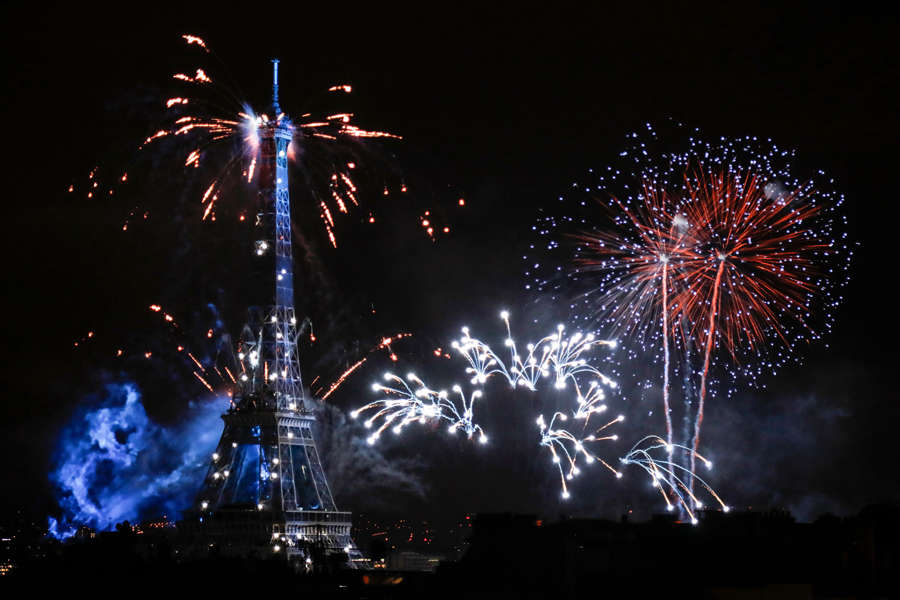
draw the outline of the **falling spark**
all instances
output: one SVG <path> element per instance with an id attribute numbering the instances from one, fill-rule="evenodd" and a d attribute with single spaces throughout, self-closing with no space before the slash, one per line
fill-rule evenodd
<path id="1" fill-rule="evenodd" d="M 200 374 L 195 371 L 193 373 L 198 380 L 211 392 L 214 392 L 214 388 L 208 383 L 206 379 L 203 378 Z"/>
<path id="2" fill-rule="evenodd" d="M 203 48 L 206 52 L 210 52 L 206 45 L 203 39 L 193 35 L 186 34 L 181 36 L 186 42 L 188 44 L 195 44 Z"/>
<path id="3" fill-rule="evenodd" d="M 326 400 L 330 395 L 336 391 L 345 380 L 354 372 L 367 361 L 371 354 L 383 349 L 387 349 L 392 355 L 391 344 L 401 339 L 411 337 L 413 333 L 398 333 L 392 336 L 383 338 L 380 343 L 370 350 L 367 355 L 361 358 L 347 369 L 330 385 L 325 393 L 321 396 L 322 400 Z"/>
<path id="4" fill-rule="evenodd" d="M 205 371 L 204 367 L 202 365 L 196 358 L 192 353 L 188 352 L 188 356 L 197 366 L 201 371 Z"/>

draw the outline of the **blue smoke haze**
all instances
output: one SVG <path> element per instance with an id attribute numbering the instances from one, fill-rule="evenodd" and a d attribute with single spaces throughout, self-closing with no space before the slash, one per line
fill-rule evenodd
<path id="1" fill-rule="evenodd" d="M 223 429 L 220 416 L 228 407 L 228 398 L 222 397 L 190 403 L 176 426 L 166 426 L 155 422 L 148 416 L 136 383 L 120 382 L 105 385 L 100 397 L 88 398 L 60 435 L 55 463 L 50 478 L 56 489 L 61 516 L 48 518 L 49 535 L 58 538 L 71 537 L 82 524 L 97 530 L 108 530 L 124 520 L 133 522 L 165 515 L 171 520 L 179 518 L 181 511 L 192 505 Z M 389 458 L 365 442 L 365 430 L 338 408 L 325 404 L 317 406 L 319 451 L 333 492 L 341 502 L 363 509 L 380 508 L 399 496 L 423 498 L 426 490 L 419 478 L 420 465 L 415 460 Z"/>
<path id="2" fill-rule="evenodd" d="M 222 430 L 219 417 L 227 406 L 227 399 L 218 398 L 192 403 L 179 424 L 169 427 L 156 423 L 148 416 L 136 385 L 129 382 L 106 384 L 103 397 L 89 402 L 71 421 L 61 434 L 51 480 L 57 488 L 61 517 L 49 519 L 49 534 L 58 538 L 72 536 L 78 526 L 85 525 L 98 530 L 107 530 L 125 519 L 133 522 L 142 518 L 166 515 L 172 520 L 191 504 Z"/>

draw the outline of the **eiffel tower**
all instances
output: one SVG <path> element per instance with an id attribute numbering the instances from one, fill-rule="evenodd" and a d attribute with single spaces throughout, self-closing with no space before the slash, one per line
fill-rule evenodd
<path id="1" fill-rule="evenodd" d="M 338 511 L 321 464 L 313 434 L 314 414 L 303 393 L 297 343 L 298 330 L 294 304 L 292 237 L 289 189 L 288 150 L 295 131 L 290 119 L 282 112 L 278 102 L 278 60 L 273 60 L 273 119 L 259 121 L 259 185 L 254 254 L 254 281 L 260 284 L 261 301 L 274 297 L 274 306 L 251 309 L 251 317 L 240 338 L 238 358 L 242 368 L 234 393 L 232 408 L 223 415 L 224 429 L 191 515 L 182 528 L 201 546 L 215 548 L 219 555 L 268 557 L 277 556 L 307 563 L 344 551 L 352 560 L 362 558 L 350 537 L 351 513 Z"/>

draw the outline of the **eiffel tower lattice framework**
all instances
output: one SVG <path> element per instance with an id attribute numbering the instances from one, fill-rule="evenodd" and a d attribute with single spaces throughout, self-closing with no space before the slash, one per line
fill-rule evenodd
<path id="1" fill-rule="evenodd" d="M 349 557 L 351 566 L 362 558 L 351 538 L 351 512 L 338 512 L 318 455 L 312 427 L 316 419 L 304 396 L 298 357 L 298 322 L 294 307 L 293 266 L 288 168 L 288 149 L 294 134 L 294 126 L 278 105 L 278 60 L 274 60 L 273 119 L 259 121 L 259 197 L 254 260 L 263 285 L 271 285 L 268 297 L 274 296 L 274 305 L 251 310 L 251 317 L 241 337 L 237 355 L 244 367 L 235 390 L 232 407 L 223 417 L 224 429 L 196 502 L 181 527 L 195 548 L 209 548 L 223 556 L 282 557 L 307 564 L 344 551 Z"/>

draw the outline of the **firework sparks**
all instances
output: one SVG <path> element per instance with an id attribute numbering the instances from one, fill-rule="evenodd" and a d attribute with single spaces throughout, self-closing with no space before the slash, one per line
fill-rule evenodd
<path id="1" fill-rule="evenodd" d="M 198 68 L 194 76 L 190 76 L 183 73 L 178 73 L 173 75 L 174 79 L 183 81 L 191 83 L 212 83 L 212 80 L 206 74 L 203 69 Z"/>
<path id="2" fill-rule="evenodd" d="M 540 434 L 539 446 L 548 448 L 560 474 L 563 498 L 568 498 L 570 493 L 566 482 L 580 473 L 579 461 L 589 464 L 599 462 L 618 478 L 622 475 L 593 450 L 593 444 L 617 440 L 619 436 L 605 432 L 612 426 L 623 421 L 625 416 L 620 415 L 592 431 L 588 431 L 590 416 L 607 411 L 604 388 L 616 388 L 616 383 L 587 361 L 588 351 L 598 346 L 615 347 L 615 342 L 597 339 L 593 334 L 574 333 L 566 336 L 565 326 L 559 325 L 555 332 L 526 347 L 528 353 L 522 356 L 512 335 L 508 311 L 502 311 L 500 316 L 506 325 L 507 335 L 505 342 L 510 357 L 507 364 L 487 343 L 471 336 L 468 327 L 462 328 L 463 336 L 451 345 L 468 363 L 465 372 L 473 386 L 482 386 L 495 375 L 506 381 L 513 389 L 520 387 L 536 392 L 541 381 L 552 378 L 554 390 L 575 389 L 572 419 L 580 422 L 583 432 L 580 436 L 556 426 L 557 421 L 565 421 L 570 417 L 562 411 L 555 411 L 548 424 L 542 415 L 537 418 Z M 485 442 L 484 431 L 472 420 L 474 400 L 482 396 L 481 390 L 475 390 L 467 400 L 459 385 L 453 388 L 459 397 L 459 405 L 448 401 L 447 393 L 431 390 L 417 377 L 411 374 L 404 380 L 388 372 L 385 377 L 393 386 L 376 383 L 373 388 L 386 396 L 352 412 L 354 417 L 365 411 L 375 411 L 364 423 L 369 429 L 379 420 L 381 425 L 368 437 L 371 444 L 389 427 L 397 434 L 408 424 L 417 421 L 422 423 L 441 418 L 451 421 L 450 432 L 462 429 L 470 437 L 481 432 L 481 440 Z M 438 357 L 444 356 L 439 347 L 433 354 Z"/>
<path id="3" fill-rule="evenodd" d="M 239 174 L 238 180 L 251 185 L 258 170 L 260 146 L 258 129 L 275 120 L 293 129 L 293 139 L 289 146 L 286 158 L 298 168 L 304 170 L 314 202 L 323 208 L 320 212 L 327 237 L 332 246 L 337 247 L 336 225 L 332 212 L 349 214 L 351 206 L 359 206 L 361 190 L 351 173 L 357 168 L 356 161 L 346 159 L 357 154 L 363 139 L 403 139 L 391 132 L 363 129 L 352 122 L 354 115 L 348 111 L 317 118 L 307 112 L 294 124 L 276 107 L 273 114 L 254 111 L 234 97 L 227 86 L 216 85 L 210 71 L 198 67 L 193 71 L 174 73 L 173 80 L 186 85 L 191 92 L 174 95 L 165 102 L 170 124 L 149 135 L 138 148 L 143 149 L 166 138 L 184 136 L 189 139 L 190 149 L 183 157 L 185 167 L 200 168 L 201 159 L 217 167 L 218 171 L 201 198 L 202 220 L 214 220 L 224 192 L 232 188 L 233 173 Z M 211 51 L 205 41 L 197 36 L 186 34 L 181 37 L 186 44 L 200 48 L 208 55 Z M 350 85 L 336 85 L 328 90 L 346 93 L 353 92 Z M 128 232 L 128 220 L 122 229 Z M 93 179 L 97 169 L 90 174 Z"/>
<path id="4" fill-rule="evenodd" d="M 557 411 L 552 416 L 548 424 L 542 414 L 535 420 L 540 430 L 540 445 L 548 448 L 551 454 L 553 463 L 557 465 L 559 472 L 562 490 L 562 498 L 567 499 L 571 496 L 566 482 L 571 480 L 582 472 L 576 461 L 581 455 L 586 464 L 591 464 L 599 462 L 612 472 L 619 479 L 623 475 L 601 458 L 588 449 L 588 443 L 619 439 L 617 435 L 599 435 L 606 429 L 614 424 L 625 420 L 622 415 L 604 425 L 588 436 L 579 438 L 567 430 L 554 427 L 557 419 L 564 421 L 568 420 L 566 414 Z"/>
<path id="5" fill-rule="evenodd" d="M 188 44 L 195 44 L 203 48 L 206 52 L 210 52 L 209 51 L 204 40 L 198 37 L 193 35 L 186 34 L 181 36 L 186 42 Z"/>
<path id="6" fill-rule="evenodd" d="M 492 375 L 500 375 L 513 387 L 522 386 L 534 392 L 540 378 L 553 376 L 556 389 L 564 389 L 570 379 L 577 386 L 577 376 L 584 373 L 594 377 L 605 386 L 615 388 L 617 383 L 588 363 L 584 355 L 595 346 L 606 346 L 614 349 L 617 342 L 597 339 L 594 335 L 577 332 L 570 336 L 565 336 L 565 326 L 557 325 L 557 330 L 534 343 L 529 343 L 525 346 L 527 353 L 523 356 L 518 350 L 517 344 L 511 333 L 508 311 L 502 311 L 500 315 L 506 326 L 507 336 L 504 344 L 509 350 L 510 359 L 508 366 L 488 344 L 470 335 L 468 326 L 462 328 L 463 336 L 451 344 L 469 363 L 466 373 L 472 375 L 471 384 L 484 384 Z M 604 397 L 602 389 L 592 384 L 591 402 L 585 401 L 587 414 L 591 414 L 589 408 Z M 579 392 L 578 398 L 585 399 Z"/>
<path id="7" fill-rule="evenodd" d="M 473 390 L 467 399 L 461 387 L 455 384 L 452 389 L 459 397 L 459 405 L 454 402 L 446 390 L 437 391 L 430 388 L 419 378 L 411 373 L 404 379 L 387 372 L 384 377 L 389 385 L 373 384 L 373 391 L 385 393 L 385 397 L 372 402 L 352 412 L 351 416 L 356 419 L 361 413 L 372 410 L 376 412 L 363 422 L 367 428 L 371 428 L 375 422 L 381 420 L 381 423 L 368 438 L 368 443 L 373 444 L 377 441 L 384 430 L 390 427 L 395 434 L 399 434 L 406 425 L 415 422 L 422 424 L 432 421 L 446 420 L 450 422 L 448 430 L 451 434 L 461 430 L 471 439 L 475 434 L 479 434 L 479 442 L 485 443 L 489 440 L 480 425 L 474 422 L 474 402 L 483 395 L 480 390 Z"/>
<path id="8" fill-rule="evenodd" d="M 669 511 L 678 506 L 683 507 L 693 524 L 698 523 L 694 511 L 705 507 L 694 493 L 692 482 L 698 481 L 725 513 L 731 509 L 710 486 L 691 469 L 681 466 L 671 459 L 676 448 L 684 451 L 688 451 L 701 460 L 707 469 L 712 469 L 712 462 L 687 447 L 669 444 L 659 436 L 647 436 L 636 443 L 620 461 L 624 465 L 636 465 L 643 469 L 651 478 L 652 485 L 659 490 Z M 665 457 L 660 458 L 653 456 L 661 450 Z"/>

